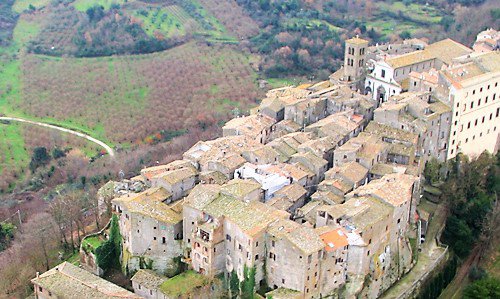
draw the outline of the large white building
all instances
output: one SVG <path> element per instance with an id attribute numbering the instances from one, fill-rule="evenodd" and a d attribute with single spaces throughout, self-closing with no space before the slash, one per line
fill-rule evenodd
<path id="1" fill-rule="evenodd" d="M 371 69 L 366 76 L 365 87 L 365 92 L 372 94 L 373 99 L 378 101 L 379 103 L 387 101 L 390 96 L 397 95 L 409 89 L 409 74 L 414 71 L 419 72 L 427 71 L 433 68 L 440 70 L 443 66 L 451 65 L 454 59 L 461 56 L 469 54 L 472 50 L 450 39 L 446 39 L 430 45 L 424 49 L 396 56 L 380 58 L 370 61 Z"/>
<path id="2" fill-rule="evenodd" d="M 446 87 L 442 95 L 448 98 L 449 102 L 452 107 L 451 130 L 448 152 L 448 159 L 455 157 L 460 152 L 472 157 L 480 155 L 485 149 L 491 153 L 497 152 L 499 146 L 500 114 L 500 89 L 499 85 L 500 77 L 500 55 L 498 51 L 471 55 L 463 60 L 462 63 L 442 71 L 439 84 Z"/>

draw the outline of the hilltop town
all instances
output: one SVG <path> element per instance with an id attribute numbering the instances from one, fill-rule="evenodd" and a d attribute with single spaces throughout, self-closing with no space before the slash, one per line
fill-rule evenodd
<path id="1" fill-rule="evenodd" d="M 500 87 L 500 36 L 495 30 L 488 30 L 479 34 L 473 50 L 448 38 L 430 45 L 416 38 L 396 44 L 372 45 L 358 36 L 345 41 L 345 64 L 326 81 L 274 89 L 248 115 L 235 117 L 223 126 L 223 136 L 214 140 L 200 141 L 183 154 L 182 160 L 143 169 L 138 176 L 119 182 L 111 182 L 101 189 L 103 213 L 109 203 L 117 219 L 121 241 L 120 267 L 132 279 L 133 293 L 98 277 L 104 271 L 98 264 L 95 248 L 89 248 L 82 242 L 80 268 L 66 262 L 32 279 L 37 299 L 55 296 L 74 298 L 216 298 L 239 294 L 246 299 L 258 289 L 267 289 L 266 298 L 378 298 L 414 268 L 418 251 L 427 242 L 436 242 L 435 238 L 426 238 L 429 217 L 419 207 L 422 190 L 422 173 L 427 161 L 434 158 L 443 162 L 462 154 L 473 158 L 485 151 L 497 153 L 500 142 Z M 112 234 L 104 230 L 89 237 L 105 240 Z M 440 256 L 447 251 L 437 243 L 432 249 Z"/>

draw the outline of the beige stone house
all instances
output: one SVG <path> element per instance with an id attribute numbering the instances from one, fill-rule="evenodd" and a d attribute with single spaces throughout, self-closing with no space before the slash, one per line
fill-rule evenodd
<path id="1" fill-rule="evenodd" d="M 168 171 L 157 175 L 151 178 L 152 187 L 159 187 L 163 188 L 173 195 L 171 200 L 174 201 L 186 196 L 189 192 L 195 185 L 198 181 L 198 173 L 194 168 L 190 167 L 181 168 L 174 170 Z"/>
<path id="2" fill-rule="evenodd" d="M 148 267 L 160 273 L 167 273 L 176 269 L 176 265 L 174 259 L 182 255 L 182 240 L 183 236 L 182 213 L 182 209 L 183 201 L 179 201 L 169 204 L 165 203 L 173 196 L 168 191 L 161 187 L 157 187 L 138 194 L 134 196 L 126 196 L 112 200 L 115 211 L 119 213 L 119 224 L 122 237 L 123 250 L 122 259 L 122 266 L 130 271 L 138 270 L 142 264 L 147 264 Z"/>
<path id="3" fill-rule="evenodd" d="M 290 220 L 283 220 L 274 222 L 270 225 L 267 231 L 266 244 L 267 249 L 266 262 L 267 284 L 274 289 L 281 288 L 295 290 L 303 293 L 305 298 L 312 298 L 319 295 L 320 267 L 320 262 L 325 244 L 312 228 L 308 228 Z"/>
<path id="4" fill-rule="evenodd" d="M 354 162 L 348 162 L 340 166 L 337 166 L 329 170 L 325 174 L 325 179 L 340 179 L 348 184 L 354 189 L 360 186 L 365 184 L 367 182 L 368 174 L 368 169 L 358 163 L 353 161 Z"/>
<path id="5" fill-rule="evenodd" d="M 232 136 L 244 135 L 253 139 L 262 144 L 267 143 L 268 138 L 276 121 L 272 118 L 261 114 L 256 114 L 248 116 L 242 117 L 238 117 L 234 118 L 226 123 L 223 127 L 223 137 Z"/>
<path id="6" fill-rule="evenodd" d="M 324 175 L 327 169 L 328 165 L 328 161 L 310 152 L 306 152 L 304 153 L 298 153 L 293 155 L 290 160 L 290 163 L 298 163 L 301 165 L 305 166 L 306 169 L 310 171 L 314 174 L 314 180 L 310 183 L 315 184 L 319 183 L 319 182 L 324 179 Z"/>
<path id="7" fill-rule="evenodd" d="M 275 220 L 288 218 L 290 214 L 275 209 L 258 201 L 245 202 L 226 195 L 222 194 L 212 200 L 197 201 L 197 209 L 193 208 L 192 212 L 198 212 L 198 216 L 195 218 L 191 243 L 190 262 L 195 271 L 211 276 L 223 273 L 228 276 L 233 270 L 242 281 L 245 267 L 256 267 L 256 283 L 263 279 L 263 268 L 266 251 L 264 246 L 265 238 L 264 234 L 269 224 Z"/>
<path id="8" fill-rule="evenodd" d="M 141 176 L 148 186 L 151 186 L 151 182 L 152 178 L 158 175 L 162 174 L 166 172 L 183 168 L 194 168 L 193 164 L 189 161 L 185 160 L 176 160 L 164 165 L 160 165 L 142 169 L 141 172 Z"/>
<path id="9" fill-rule="evenodd" d="M 161 299 L 165 296 L 160 292 L 160 287 L 168 278 L 164 276 L 159 275 L 155 272 L 151 270 L 145 269 L 139 269 L 136 273 L 131 279 L 133 290 L 134 288 L 134 293 L 138 295 L 142 298 L 151 299 Z"/>
<path id="10" fill-rule="evenodd" d="M 334 166 L 341 166 L 346 163 L 354 161 L 369 169 L 374 165 L 381 162 L 385 162 L 387 158 L 388 144 L 384 143 L 378 136 L 373 135 L 362 132 L 356 137 L 351 139 L 343 145 L 337 148 L 334 152 Z"/>
<path id="11" fill-rule="evenodd" d="M 267 202 L 267 204 L 277 209 L 286 211 L 291 214 L 295 213 L 296 210 L 304 205 L 307 193 L 307 190 L 298 184 L 290 184 L 273 193 L 273 197 Z"/>
<path id="12" fill-rule="evenodd" d="M 65 298 L 77 299 L 84 298 L 101 298 L 105 299 L 118 298 L 123 298 L 138 299 L 142 297 L 103 279 L 72 264 L 64 261 L 63 263 L 42 274 L 38 274 L 31 281 L 34 287 L 34 295 L 36 299 Z"/>

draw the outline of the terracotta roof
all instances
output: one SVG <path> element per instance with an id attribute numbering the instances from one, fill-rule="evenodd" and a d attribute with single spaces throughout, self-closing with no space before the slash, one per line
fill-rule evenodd
<path id="1" fill-rule="evenodd" d="M 221 195 L 203 208 L 203 211 L 215 218 L 219 218 L 223 216 L 236 225 L 243 231 L 247 233 L 248 235 L 253 236 L 265 230 L 269 224 L 277 219 L 289 218 L 289 214 L 283 211 L 277 210 L 263 203 L 257 201 L 245 202 L 226 195 Z"/>
<path id="2" fill-rule="evenodd" d="M 160 285 L 168 279 L 168 278 L 157 274 L 157 273 L 151 270 L 145 269 L 139 269 L 136 273 L 131 279 L 131 281 L 137 283 L 143 287 L 150 290 L 158 290 Z"/>
<path id="3" fill-rule="evenodd" d="M 353 186 L 344 181 L 344 180 L 340 178 L 336 178 L 334 179 L 328 179 L 324 180 L 319 184 L 318 188 L 324 191 L 328 191 L 326 190 L 332 191 L 333 189 L 331 188 L 334 188 L 340 191 L 341 191 L 342 195 L 347 193 L 353 189 Z"/>
<path id="4" fill-rule="evenodd" d="M 330 252 L 346 246 L 349 244 L 347 238 L 347 233 L 344 229 L 340 228 L 336 228 L 326 233 L 321 234 L 320 237 L 324 243 L 325 245 L 325 250 Z"/>
<path id="5" fill-rule="evenodd" d="M 253 179 L 234 179 L 223 185 L 221 189 L 221 193 L 240 199 L 257 190 L 261 190 L 261 185 Z"/>
<path id="6" fill-rule="evenodd" d="M 307 190 L 305 189 L 301 186 L 295 183 L 294 183 L 281 188 L 281 189 L 274 193 L 274 197 L 282 197 L 292 202 L 294 202 L 301 198 L 307 194 Z"/>
<path id="7" fill-rule="evenodd" d="M 120 205 L 123 209 L 127 210 L 131 213 L 137 213 L 157 220 L 164 223 L 176 224 L 182 221 L 182 214 L 172 208 L 172 205 L 165 204 L 163 201 L 171 197 L 173 195 L 161 187 L 149 189 L 141 193 L 131 196 L 127 195 L 113 200 L 114 203 Z"/>
<path id="8" fill-rule="evenodd" d="M 352 161 L 344 164 L 340 166 L 336 166 L 325 173 L 325 177 L 330 179 L 331 178 L 341 177 L 345 178 L 354 183 L 363 180 L 367 175 L 368 171 L 365 167 L 360 164 L 356 162 Z"/>
<path id="9" fill-rule="evenodd" d="M 371 121 L 367 126 L 363 132 L 376 135 L 382 138 L 389 138 L 401 141 L 408 142 L 412 144 L 417 144 L 418 140 L 418 135 L 404 130 L 398 129 L 373 121 Z"/>
<path id="10" fill-rule="evenodd" d="M 221 187 L 220 185 L 204 184 L 199 184 L 194 187 L 186 198 L 185 205 L 195 208 L 199 210 L 203 209 L 205 206 L 214 200 L 219 196 Z"/>
<path id="11" fill-rule="evenodd" d="M 145 168 L 141 170 L 141 174 L 149 180 L 155 176 L 161 174 L 165 172 L 182 168 L 187 168 L 189 167 L 194 169 L 194 167 L 191 163 L 190 161 L 184 160 L 176 160 L 172 162 L 165 165 L 153 166 L 154 167 Z"/>
<path id="12" fill-rule="evenodd" d="M 212 180 L 214 184 L 221 185 L 225 184 L 229 180 L 224 174 L 219 171 L 214 171 L 216 170 L 212 171 L 209 171 L 201 172 L 199 176 L 201 182 L 206 183 L 207 180 Z"/>
<path id="13" fill-rule="evenodd" d="M 223 126 L 223 130 L 232 129 L 237 130 L 239 135 L 247 135 L 251 137 L 255 137 L 259 135 L 263 130 L 271 127 L 275 122 L 275 120 L 265 115 L 258 114 L 256 115 L 252 115 L 244 117 L 238 117 L 234 118 L 229 121 Z"/>
<path id="14" fill-rule="evenodd" d="M 216 160 L 210 161 L 208 162 L 211 163 L 219 163 L 230 170 L 234 170 L 243 165 L 246 161 L 243 157 L 238 154 L 229 154 L 227 155 L 222 157 Z"/>
<path id="15" fill-rule="evenodd" d="M 405 54 L 393 57 L 386 60 L 389 65 L 395 69 L 434 59 L 438 59 L 445 63 L 445 64 L 450 65 L 453 59 L 470 53 L 472 52 L 472 50 L 461 44 L 454 41 L 450 39 L 445 39 L 427 46 L 424 50 L 420 50 Z"/>
<path id="16" fill-rule="evenodd" d="M 318 211 L 325 211 L 336 219 L 341 219 L 347 221 L 347 223 L 340 222 L 348 231 L 358 229 L 362 231 L 372 226 L 381 220 L 389 216 L 392 212 L 394 208 L 391 206 L 375 198 L 366 196 L 362 197 L 355 197 L 351 198 L 344 203 L 339 205 L 323 205 L 318 207 Z"/>
<path id="17" fill-rule="evenodd" d="M 177 184 L 189 178 L 195 177 L 197 174 L 196 170 L 190 167 L 186 168 L 184 168 L 173 170 L 163 173 L 157 175 L 152 178 L 153 179 L 163 180 L 164 181 L 172 185 Z"/>
<path id="18" fill-rule="evenodd" d="M 413 185 L 417 179 L 415 176 L 395 173 L 396 174 L 389 174 L 384 176 L 380 179 L 371 181 L 371 182 L 356 189 L 347 195 L 349 198 L 355 195 L 360 196 L 373 196 L 395 207 L 402 205 L 411 200 L 413 188 Z"/>
<path id="19" fill-rule="evenodd" d="M 279 220 L 269 225 L 267 232 L 275 238 L 280 239 L 285 239 L 302 252 L 307 255 L 320 251 L 324 248 L 324 244 L 319 237 L 312 228 L 306 227 L 288 219 Z"/>
<path id="20" fill-rule="evenodd" d="M 141 297 L 99 277 L 68 262 L 64 262 L 30 281 L 35 284 L 49 291 L 55 296 L 61 298 L 89 299 L 94 298 L 101 298 L 105 299 L 112 298 L 141 298 Z"/>
<path id="21" fill-rule="evenodd" d="M 330 191 L 325 191 L 319 190 L 317 191 L 311 195 L 311 200 L 316 201 L 321 201 L 325 203 L 326 204 L 331 205 L 340 204 L 344 202 L 344 197 L 333 193 Z"/>

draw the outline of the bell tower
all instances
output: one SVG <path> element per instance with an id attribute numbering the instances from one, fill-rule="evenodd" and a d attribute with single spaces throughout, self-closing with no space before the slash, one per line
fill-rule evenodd
<path id="1" fill-rule="evenodd" d="M 360 38 L 357 36 L 353 38 L 345 41 L 344 69 L 344 80 L 348 82 L 353 82 L 362 79 L 364 73 L 366 61 L 366 54 L 368 46 L 368 41 Z"/>

